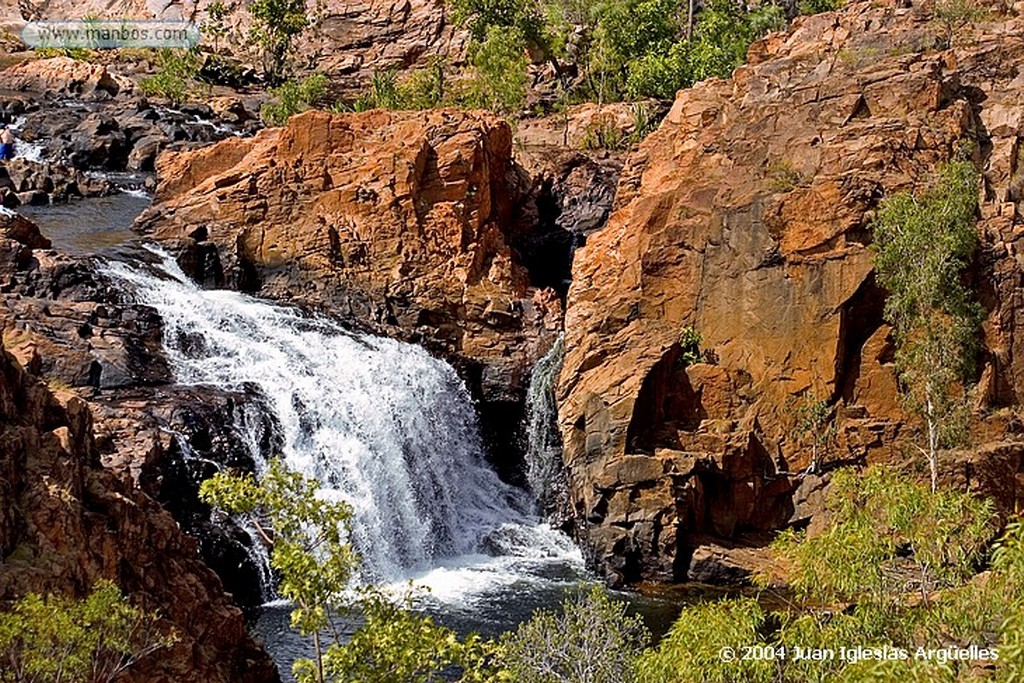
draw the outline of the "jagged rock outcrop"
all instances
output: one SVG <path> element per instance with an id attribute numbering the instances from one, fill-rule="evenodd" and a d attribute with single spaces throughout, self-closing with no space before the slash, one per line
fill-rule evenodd
<path id="1" fill-rule="evenodd" d="M 799 18 L 788 33 L 772 35 L 750 47 L 750 62 L 727 80 L 710 80 L 680 93 L 663 125 L 630 157 L 618 186 L 615 212 L 576 256 L 566 312 L 566 358 L 559 385 L 560 419 L 572 495 L 585 545 L 612 582 L 709 576 L 709 567 L 737 537 L 809 518 L 821 480 L 797 474 L 810 460 L 810 449 L 793 435 L 798 401 L 827 400 L 834 412 L 839 437 L 831 459 L 904 462 L 900 449 L 914 433 L 898 406 L 888 330 L 882 320 L 884 295 L 874 283 L 869 226 L 873 209 L 885 194 L 917 187 L 964 142 L 972 142 L 986 182 L 981 197 L 983 247 L 972 277 L 988 312 L 974 441 L 998 443 L 998 459 L 981 449 L 946 457 L 946 480 L 992 493 L 1010 511 L 1023 492 L 1014 485 L 1024 449 L 1011 413 L 1024 377 L 1017 320 L 1021 290 L 1019 186 L 1024 87 L 1018 77 L 1024 43 L 1015 39 L 1024 23 L 1004 15 L 956 33 L 953 49 L 943 49 L 943 33 L 928 7 L 857 3 L 840 12 Z M 687 363 L 688 327 L 700 332 L 706 362 Z"/>
<path id="2" fill-rule="evenodd" d="M 90 413 L 82 399 L 68 393 L 59 401 L 41 381 L 27 374 L 0 345 L 0 489 L 5 493 L 0 498 L 0 601 L 13 600 L 30 592 L 61 592 L 80 596 L 99 578 L 111 579 L 133 600 L 147 609 L 160 612 L 164 626 L 175 629 L 179 642 L 140 663 L 126 680 L 150 683 L 204 681 L 228 683 L 278 681 L 272 661 L 248 636 L 241 611 L 232 605 L 216 576 L 199 559 L 194 542 L 182 534 L 173 518 L 152 500 L 101 466 L 94 442 Z"/>
<path id="3" fill-rule="evenodd" d="M 0 71 L 0 89 L 18 92 L 48 92 L 65 96 L 101 99 L 132 91 L 134 85 L 130 79 L 111 74 L 105 65 L 92 63 L 63 56 L 46 59 L 31 60 L 16 64 Z"/>
<path id="4" fill-rule="evenodd" d="M 531 286 L 530 275 L 509 245 L 514 241 L 511 218 L 519 175 L 511 163 L 511 135 L 506 123 L 490 114 L 442 110 L 425 112 L 305 113 L 291 119 L 287 127 L 264 130 L 252 139 L 231 139 L 205 149 L 161 156 L 158 166 L 159 181 L 154 206 L 136 224 L 144 234 L 176 249 L 185 270 L 198 281 L 237 288 L 327 312 L 379 332 L 419 342 L 454 361 L 483 402 L 484 420 L 494 410 L 494 424 L 514 431 L 518 425 L 505 411 L 520 402 L 533 363 L 551 346 L 559 325 L 561 304 L 554 292 Z M 512 438 L 494 436 L 508 448 Z"/>

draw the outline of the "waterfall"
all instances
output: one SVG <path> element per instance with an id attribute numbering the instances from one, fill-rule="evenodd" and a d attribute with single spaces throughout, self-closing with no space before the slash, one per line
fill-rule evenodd
<path id="1" fill-rule="evenodd" d="M 557 424 L 557 406 L 554 389 L 564 358 L 564 333 L 559 335 L 547 354 L 537 362 L 532 373 L 527 396 L 526 440 L 527 448 L 526 454 L 527 478 L 529 487 L 544 510 L 550 511 L 560 503 L 566 495 L 562 454 L 562 444 Z"/>
<path id="2" fill-rule="evenodd" d="M 155 249 L 163 264 L 151 270 L 114 261 L 103 266 L 107 275 L 124 284 L 136 301 L 154 308 L 163 319 L 165 351 L 179 383 L 210 384 L 229 389 L 258 388 L 281 428 L 283 443 L 281 457 L 290 469 L 320 480 L 325 498 L 345 500 L 353 507 L 352 542 L 362 558 L 363 579 L 389 583 L 451 565 L 452 558 L 505 555 L 578 561 L 578 553 L 565 537 L 540 525 L 530 514 L 529 495 L 500 481 L 486 463 L 474 409 L 468 391 L 452 367 L 416 346 L 349 331 L 335 322 L 230 291 L 200 289 L 185 276 L 168 254 Z M 264 466 L 255 436 L 251 454 L 259 469 Z"/>

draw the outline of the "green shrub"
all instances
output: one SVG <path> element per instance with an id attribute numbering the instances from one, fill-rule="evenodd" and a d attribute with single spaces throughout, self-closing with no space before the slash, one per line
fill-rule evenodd
<path id="1" fill-rule="evenodd" d="M 307 77 L 300 81 L 290 80 L 271 90 L 271 94 L 275 101 L 266 103 L 261 107 L 261 118 L 266 125 L 271 126 L 285 125 L 290 117 L 296 114 L 309 109 L 325 96 L 327 92 L 328 78 L 323 74 L 318 73 Z"/>
<path id="2" fill-rule="evenodd" d="M 250 39 L 260 50 L 263 61 L 264 75 L 270 85 L 281 85 L 285 77 L 294 39 L 310 25 L 310 19 L 306 12 L 306 0 L 252 0 L 248 5 L 248 10 L 253 20 Z"/>
<path id="3" fill-rule="evenodd" d="M 883 317 L 893 328 L 896 345 L 895 358 L 903 403 L 908 412 L 918 416 L 925 429 L 926 447 L 919 448 L 928 460 L 933 489 L 937 486 L 939 450 L 964 442 L 968 414 L 966 385 L 975 370 L 982 310 L 961 277 L 979 242 L 976 224 L 979 176 L 971 161 L 956 161 L 938 169 L 930 188 L 916 196 L 903 192 L 884 199 L 873 222 L 875 263 L 879 283 L 888 293 Z"/>
<path id="4" fill-rule="evenodd" d="M 602 587 L 596 587 L 564 602 L 562 615 L 542 610 L 503 638 L 500 663 L 515 683 L 633 683 L 637 659 L 650 637 L 639 616 L 627 616 L 625 604 L 611 600 Z"/>
<path id="5" fill-rule="evenodd" d="M 473 73 L 468 86 L 468 104 L 508 114 L 516 113 L 522 108 L 526 95 L 528 61 L 526 55 L 526 40 L 522 31 L 515 27 L 505 28 L 494 26 L 488 29 L 484 40 L 471 48 L 470 61 L 473 67 Z"/>
<path id="6" fill-rule="evenodd" d="M 78 600 L 62 596 L 31 594 L 17 601 L 9 611 L 0 612 L 0 681 L 7 683 L 47 683 L 53 681 L 68 683 L 104 683 L 115 680 L 148 656 L 177 642 L 173 632 L 161 631 L 156 614 L 145 612 L 131 605 L 114 584 L 101 579 L 84 599 Z"/>
<path id="7" fill-rule="evenodd" d="M 188 50 L 172 49 L 162 49 L 157 52 L 157 73 L 140 81 L 140 88 L 146 96 L 164 98 L 176 106 L 185 101 L 193 92 L 197 85 L 197 76 L 202 63 L 197 49 Z"/>
<path id="8" fill-rule="evenodd" d="M 803 15 L 810 15 L 837 10 L 844 6 L 846 0 L 800 0 L 797 4 L 798 12 Z"/>

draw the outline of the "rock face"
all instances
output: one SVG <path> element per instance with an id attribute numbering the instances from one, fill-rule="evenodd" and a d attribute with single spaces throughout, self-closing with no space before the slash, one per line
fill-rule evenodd
<path id="1" fill-rule="evenodd" d="M 144 233 L 178 250 L 183 268 L 200 282 L 229 286 L 321 310 L 380 332 L 419 342 L 454 361 L 484 403 L 484 411 L 500 411 L 520 401 L 533 362 L 548 349 L 556 334 L 562 306 L 553 292 L 532 287 L 529 273 L 509 245 L 517 238 L 510 227 L 518 176 L 511 163 L 511 136 L 507 124 L 492 115 L 442 110 L 416 113 L 373 112 L 339 115 L 311 111 L 293 118 L 285 128 L 264 130 L 252 139 L 232 139 L 201 150 L 161 156 L 158 165 L 159 184 L 154 205 L 136 224 Z M 515 420 L 503 413 L 496 422 L 515 428 Z"/>
<path id="2" fill-rule="evenodd" d="M 165 626 L 174 628 L 180 639 L 172 648 L 141 662 L 128 680 L 149 682 L 214 681 L 226 683 L 278 681 L 273 664 L 248 636 L 241 611 L 232 605 L 216 576 L 199 559 L 194 542 L 182 534 L 172 517 L 152 500 L 101 467 L 92 432 L 91 417 L 85 403 L 76 396 L 66 396 L 63 404 L 38 380 L 28 375 L 0 345 L 0 486 L 6 492 L 0 499 L 0 601 L 12 600 L 31 592 L 53 591 L 81 595 L 99 578 L 111 579 L 135 602 L 160 613 Z"/>
<path id="3" fill-rule="evenodd" d="M 456 61 L 462 59 L 469 36 L 453 24 L 444 0 L 411 0 L 404 2 L 377 0 L 357 4 L 344 0 L 323 0 L 308 4 L 307 11 L 313 21 L 311 28 L 301 36 L 296 47 L 297 66 L 327 73 L 341 93 L 352 97 L 363 91 L 374 71 L 395 68 L 402 70 L 424 64 L 434 56 L 447 56 Z M 79 19 L 90 16 L 146 19 L 191 20 L 199 24 L 209 21 L 208 9 L 212 0 L 36 0 L 35 2 L 5 3 L 11 7 L 0 8 L 0 25 L 18 35 L 25 21 L 44 19 Z M 245 42 L 251 22 L 243 3 L 226 3 L 229 11 L 223 22 L 233 32 L 217 46 L 247 61 L 256 62 L 256 56 Z M 90 91 L 97 80 L 87 76 L 81 81 Z"/>
<path id="4" fill-rule="evenodd" d="M 898 406 L 889 332 L 882 320 L 884 295 L 874 283 L 869 226 L 873 208 L 888 193 L 915 188 L 965 141 L 975 144 L 975 161 L 985 170 L 980 229 L 984 242 L 974 275 L 977 293 L 988 311 L 974 440 L 998 442 L 999 459 L 978 452 L 948 458 L 946 479 L 998 495 L 1003 508 L 1011 510 L 1023 492 L 1006 482 L 1015 482 L 1024 449 L 1004 407 L 1015 404 L 1024 379 L 1017 316 L 1021 285 L 1018 151 L 1022 130 L 1021 83 L 1016 74 L 1024 44 L 1002 37 L 1021 29 L 1020 20 L 1001 18 L 963 32 L 952 49 L 940 50 L 942 39 L 927 10 L 857 3 L 843 11 L 798 19 L 789 33 L 772 35 L 750 47 L 750 62 L 727 80 L 712 80 L 680 93 L 665 122 L 628 161 L 618 187 L 615 212 L 576 256 L 566 312 L 566 357 L 559 388 L 561 426 L 573 500 L 588 550 L 612 582 L 714 576 L 709 567 L 737 537 L 803 519 L 818 479 L 797 475 L 810 461 L 810 447 L 793 434 L 799 402 L 828 400 L 839 432 L 831 460 L 903 462 L 899 446 L 914 435 Z M 700 332 L 704 363 L 686 361 L 688 327 Z"/>
<path id="5" fill-rule="evenodd" d="M 117 95 L 121 92 L 130 92 L 134 86 L 129 79 L 112 75 L 105 66 L 62 56 L 39 60 L 32 60 L 21 63 L 0 71 L 0 88 L 13 91 L 49 92 L 65 96 L 92 98 L 103 98 Z"/>

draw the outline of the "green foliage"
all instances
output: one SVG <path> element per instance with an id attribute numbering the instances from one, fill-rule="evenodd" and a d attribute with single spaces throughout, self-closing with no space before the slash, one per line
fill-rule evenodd
<path id="1" fill-rule="evenodd" d="M 832 414 L 832 409 L 828 402 L 823 400 L 817 400 L 809 394 L 805 394 L 794 402 L 791 406 L 795 420 L 795 424 L 792 434 L 798 444 L 811 446 L 811 456 L 808 471 L 815 472 L 821 459 L 825 457 L 835 440 L 837 433 Z"/>
<path id="2" fill-rule="evenodd" d="M 691 325 L 687 325 L 682 331 L 679 339 L 679 343 L 681 350 L 679 361 L 684 367 L 698 363 L 703 362 L 705 358 L 705 354 L 699 349 L 702 342 L 702 335 L 696 328 Z"/>
<path id="3" fill-rule="evenodd" d="M 995 526 L 991 505 L 962 493 L 943 492 L 937 495 L 888 471 L 868 469 L 861 477 L 850 471 L 836 472 L 828 498 L 828 526 L 814 537 L 788 531 L 772 547 L 777 573 L 758 577 L 764 585 L 786 579 L 795 599 L 784 611 L 768 612 L 753 598 L 735 598 L 685 608 L 665 640 L 642 657 L 638 668 L 642 683 L 677 683 L 703 681 L 751 681 L 804 683 L 810 681 L 953 681 L 972 675 L 970 663 L 915 659 L 916 647 L 937 648 L 952 643 L 991 644 L 1005 595 L 1024 596 L 1023 534 L 1018 532 L 996 567 L 1016 565 L 1019 569 L 1012 581 L 1008 570 L 1000 568 L 987 583 L 972 576 Z M 837 655 L 834 659 L 814 660 L 798 658 L 797 648 L 819 648 L 836 652 L 858 646 L 908 650 L 909 661 L 855 661 Z"/>
<path id="4" fill-rule="evenodd" d="M 194 48 L 185 50 L 169 48 L 160 50 L 156 53 L 157 73 L 140 81 L 140 87 L 145 95 L 165 98 L 175 106 L 181 104 L 192 94 L 197 84 L 197 78 L 201 65 L 201 61 L 198 50 Z"/>
<path id="5" fill-rule="evenodd" d="M 506 635 L 502 642 L 501 664 L 514 682 L 519 683 L 633 683 L 635 662 L 650 637 L 639 616 L 627 616 L 625 605 L 611 600 L 602 587 L 596 587 L 564 602 L 562 615 L 540 610 L 514 632 Z"/>
<path id="6" fill-rule="evenodd" d="M 261 109 L 261 117 L 264 123 L 269 126 L 277 126 L 284 125 L 291 116 L 307 110 L 326 95 L 328 80 L 324 74 L 316 73 L 298 81 L 289 80 L 271 90 L 271 95 L 275 98 L 275 102 L 264 103 Z"/>
<path id="7" fill-rule="evenodd" d="M 361 601 L 361 611 L 366 621 L 345 645 L 332 645 L 325 656 L 325 672 L 327 679 L 339 683 L 363 683 L 370 681 L 412 683 L 431 683 L 449 680 L 456 674 L 463 683 L 481 683 L 498 680 L 498 672 L 491 663 L 496 650 L 494 644 L 475 635 L 462 640 L 450 629 L 437 625 L 430 617 L 411 613 L 411 597 L 407 596 L 404 608 L 385 595 L 369 590 Z M 298 674 L 299 683 L 316 681 L 308 667 Z"/>
<path id="8" fill-rule="evenodd" d="M 692 39 L 668 43 L 663 41 L 646 50 L 628 63 L 625 93 L 629 98 L 656 97 L 665 99 L 673 97 L 678 90 L 710 77 L 728 77 L 736 67 L 743 63 L 750 43 L 772 30 L 776 30 L 784 26 L 784 15 L 781 8 L 771 3 L 763 3 L 748 12 L 730 0 L 711 0 L 700 13 Z"/>
<path id="9" fill-rule="evenodd" d="M 258 483 L 254 477 L 220 473 L 202 483 L 199 494 L 204 502 L 228 511 L 252 516 L 267 541 L 271 543 L 270 564 L 280 575 L 279 593 L 294 603 L 290 624 L 304 635 L 313 637 L 317 660 L 311 664 L 296 662 L 296 671 L 305 671 L 309 666 L 321 672 L 323 650 L 320 639 L 320 632 L 329 628 L 334 632 L 337 618 L 352 608 L 345 593 L 358 560 L 348 541 L 348 525 L 352 514 L 351 509 L 345 502 L 323 500 L 318 495 L 319 483 L 287 470 L 279 460 L 274 460 Z M 273 535 L 263 530 L 268 525 Z"/>
<path id="10" fill-rule="evenodd" d="M 942 48 L 947 49 L 952 47 L 953 41 L 958 32 L 969 25 L 984 19 L 988 12 L 975 0 L 937 0 L 934 5 L 933 14 L 933 20 L 939 26 L 940 32 L 939 41 Z"/>
<path id="11" fill-rule="evenodd" d="M 1000 600 L 1007 610 L 1001 626 L 1001 634 L 999 646 L 1000 659 L 999 666 L 1002 680 L 1015 683 L 1024 680 L 1024 523 L 1018 520 L 1010 524 L 994 550 L 992 563 L 997 575 L 992 582 L 992 592 L 998 595 Z"/>
<path id="12" fill-rule="evenodd" d="M 800 0 L 797 4 L 798 12 L 802 15 L 811 15 L 841 9 L 845 4 L 845 0 Z"/>
<path id="13" fill-rule="evenodd" d="M 812 537 L 791 531 L 782 533 L 773 545 L 774 553 L 785 560 L 788 584 L 801 599 L 822 603 L 871 599 L 878 603 L 900 599 L 903 587 L 915 584 L 925 600 L 931 591 L 961 584 L 971 575 L 994 531 L 994 514 L 990 503 L 959 492 L 940 492 L 935 494 L 884 469 L 870 469 L 861 474 L 846 470 L 835 472 L 826 505 L 831 523 L 828 529 Z"/>
<path id="14" fill-rule="evenodd" d="M 214 42 L 213 49 L 215 53 L 219 51 L 220 41 L 228 35 L 229 31 L 226 21 L 233 9 L 233 6 L 229 9 L 222 0 L 215 0 L 206 7 L 207 20 L 201 23 L 201 32 L 212 38 Z"/>
<path id="15" fill-rule="evenodd" d="M 113 583 L 101 579 L 84 599 L 78 600 L 56 595 L 43 596 L 30 594 L 15 603 L 10 611 L 0 613 L 0 683 L 49 683 L 56 680 L 65 683 L 109 683 L 148 656 L 177 642 L 173 632 L 161 633 L 157 616 L 132 606 Z"/>
<path id="16" fill-rule="evenodd" d="M 903 192 L 883 201 L 873 224 L 876 254 L 875 263 L 879 284 L 888 291 L 884 317 L 892 325 L 897 348 L 896 363 L 905 406 L 923 420 L 927 436 L 927 449 L 921 449 L 928 458 L 934 489 L 937 483 L 938 451 L 962 441 L 967 407 L 965 384 L 975 370 L 978 330 L 982 311 L 960 278 L 978 244 L 976 222 L 978 173 L 969 161 L 955 161 L 940 168 L 931 187 L 918 196 Z"/>
<path id="17" fill-rule="evenodd" d="M 534 47 L 544 49 L 548 44 L 548 37 L 544 19 L 544 14 L 534 0 L 450 0 L 454 20 L 459 24 L 467 27 L 474 41 L 481 42 L 487 40 L 493 29 L 505 30 L 513 29 Z"/>
<path id="18" fill-rule="evenodd" d="M 471 47 L 470 58 L 474 73 L 468 85 L 469 102 L 474 106 L 509 114 L 517 113 L 522 107 L 525 99 L 528 61 L 526 55 L 526 37 L 520 28 L 491 26 L 487 31 L 483 40 Z"/>
<path id="19" fill-rule="evenodd" d="M 258 483 L 253 477 L 221 473 L 204 482 L 199 490 L 203 501 L 231 512 L 249 515 L 271 547 L 270 564 L 280 575 L 279 593 L 294 603 L 290 625 L 313 639 L 316 658 L 295 660 L 292 669 L 299 683 L 351 683 L 370 681 L 405 683 L 427 683 L 449 679 L 441 676 L 459 672 L 464 683 L 481 683 L 498 680 L 492 665 L 494 646 L 474 635 L 462 641 L 449 629 L 437 625 L 428 617 L 408 613 L 412 601 L 408 596 L 403 609 L 380 592 L 369 587 L 358 594 L 349 585 L 358 559 L 347 541 L 351 509 L 346 503 L 321 499 L 318 482 L 289 471 L 276 459 Z M 341 620 L 361 614 L 364 621 L 347 644 L 340 643 Z M 332 641 L 325 647 L 323 641 L 325 633 Z"/>
<path id="20" fill-rule="evenodd" d="M 700 604 L 685 608 L 657 648 L 644 653 L 638 664 L 639 680 L 643 683 L 711 683 L 741 681 L 752 683 L 768 683 L 775 680 L 775 662 L 769 659 L 741 659 L 741 647 L 762 644 L 761 633 L 767 616 L 756 600 L 749 598 L 738 598 L 716 602 Z M 737 655 L 735 660 L 721 654 L 728 648 Z"/>
<path id="21" fill-rule="evenodd" d="M 292 49 L 293 40 L 309 26 L 310 20 L 306 13 L 305 0 L 252 0 L 247 7 L 253 21 L 250 39 L 261 50 L 265 77 L 270 84 L 279 85 L 285 77 L 287 61 Z"/>

